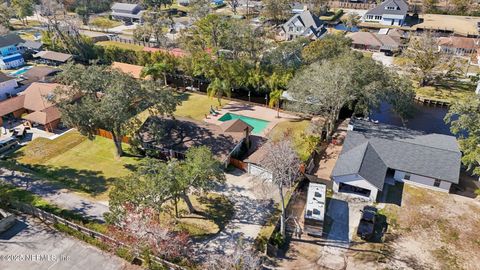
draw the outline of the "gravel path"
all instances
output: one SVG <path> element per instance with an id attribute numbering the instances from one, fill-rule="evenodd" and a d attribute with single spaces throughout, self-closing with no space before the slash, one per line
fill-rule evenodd
<path id="1" fill-rule="evenodd" d="M 0 180 L 12 184 L 16 186 L 25 188 L 28 184 L 27 190 L 42 197 L 45 200 L 57 205 L 58 207 L 71 210 L 84 216 L 101 221 L 104 221 L 103 214 L 109 211 L 108 202 L 94 201 L 89 200 L 75 193 L 65 189 L 61 189 L 49 184 L 42 180 L 38 179 L 27 173 L 2 169 L 0 172 Z"/>
<path id="2" fill-rule="evenodd" d="M 229 198 L 234 204 L 235 213 L 232 219 L 221 232 L 212 238 L 196 243 L 194 250 L 196 250 L 195 259 L 200 262 L 204 262 L 211 255 L 220 255 L 229 254 L 233 252 L 240 238 L 243 244 L 252 245 L 262 226 L 269 218 L 274 208 L 274 203 L 272 195 L 276 195 L 276 189 L 272 186 L 261 181 L 249 175 L 237 170 L 226 175 L 227 181 L 225 185 L 218 192 L 223 194 Z"/>

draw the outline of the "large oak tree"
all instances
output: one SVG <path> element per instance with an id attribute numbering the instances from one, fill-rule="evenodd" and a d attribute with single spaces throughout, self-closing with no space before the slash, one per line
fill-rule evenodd
<path id="1" fill-rule="evenodd" d="M 83 134 L 92 139 L 97 133 L 101 129 L 111 132 L 118 156 L 123 155 L 122 138 L 141 124 L 135 118 L 139 113 L 148 109 L 151 114 L 170 115 L 174 112 L 179 101 L 173 94 L 170 88 L 160 86 L 151 80 L 142 84 L 130 75 L 106 66 L 88 66 L 68 64 L 58 77 L 58 81 L 68 87 L 56 90 L 55 100 L 62 115 L 62 121 L 69 126 L 75 127 Z"/>

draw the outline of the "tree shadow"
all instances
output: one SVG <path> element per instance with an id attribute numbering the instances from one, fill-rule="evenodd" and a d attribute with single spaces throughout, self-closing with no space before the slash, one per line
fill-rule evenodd
<path id="1" fill-rule="evenodd" d="M 103 176 L 101 171 L 85 170 L 80 170 L 64 166 L 60 167 L 36 164 L 22 165 L 33 171 L 36 175 L 40 176 L 44 180 L 57 187 L 64 187 L 73 191 L 84 192 L 89 194 L 95 196 L 107 191 L 109 183 L 113 181 L 113 178 L 106 178 Z"/>
<path id="2" fill-rule="evenodd" d="M 223 196 L 214 197 L 208 196 L 203 196 L 198 198 L 198 202 L 204 206 L 204 210 L 197 213 L 201 215 L 208 219 L 212 220 L 216 223 L 220 230 L 223 230 L 228 223 L 232 218 L 235 212 L 234 206 L 230 200 Z"/>

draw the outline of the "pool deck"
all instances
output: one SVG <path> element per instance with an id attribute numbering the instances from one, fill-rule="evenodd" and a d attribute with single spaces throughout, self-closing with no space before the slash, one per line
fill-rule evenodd
<path id="1" fill-rule="evenodd" d="M 280 113 L 280 118 L 277 118 L 277 112 L 276 110 L 260 106 L 236 102 L 230 102 L 217 112 L 221 113 L 218 116 L 208 115 L 208 118 L 204 119 L 205 122 L 212 124 L 219 125 L 224 122 L 219 120 L 224 114 L 229 113 L 235 114 L 248 117 L 255 118 L 262 120 L 268 121 L 270 123 L 260 133 L 255 135 L 264 137 L 268 137 L 268 133 L 279 123 L 287 120 L 300 119 L 297 116 L 281 112 Z"/>

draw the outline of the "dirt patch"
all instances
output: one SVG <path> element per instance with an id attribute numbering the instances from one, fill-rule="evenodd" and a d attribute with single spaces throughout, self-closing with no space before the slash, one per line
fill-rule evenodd
<path id="1" fill-rule="evenodd" d="M 478 269 L 480 255 L 480 201 L 456 195 L 433 191 L 428 189 L 405 185 L 402 200 L 401 207 L 393 204 L 377 204 L 381 214 L 387 216 L 388 228 L 381 242 L 375 243 L 368 243 L 354 236 L 349 245 L 338 259 L 345 262 L 335 267 L 322 258 L 326 246 L 331 245 L 324 239 L 317 239 L 316 241 L 292 242 L 287 257 L 280 262 L 281 269 L 353 269 L 357 270 L 368 269 L 436 269 L 443 270 L 468 269 Z"/>
<path id="2" fill-rule="evenodd" d="M 381 268 L 398 269 L 402 268 L 411 269 L 478 269 L 476 264 L 480 259 L 480 233 L 477 229 L 480 224 L 480 202 L 456 195 L 433 191 L 427 189 L 406 185 L 401 207 L 393 205 L 385 205 L 381 212 L 387 216 L 390 226 L 383 243 L 374 244 L 368 243 L 355 246 L 359 248 L 379 252 L 376 256 L 366 256 L 357 251 L 349 252 L 349 264 L 358 265 L 365 262 L 375 262 L 375 268 Z"/>

